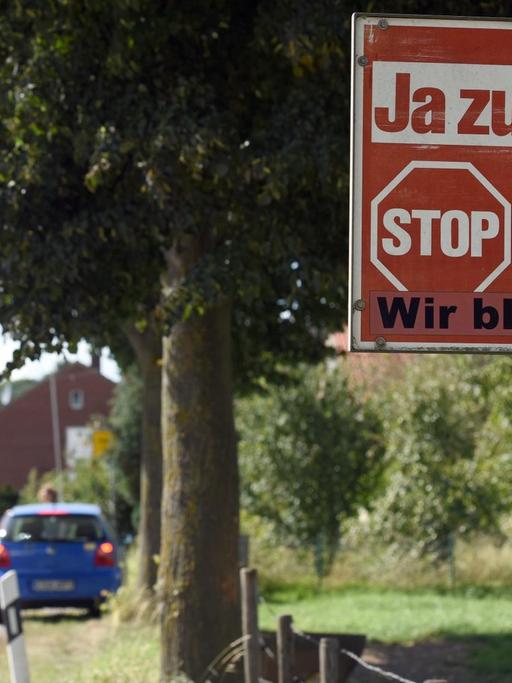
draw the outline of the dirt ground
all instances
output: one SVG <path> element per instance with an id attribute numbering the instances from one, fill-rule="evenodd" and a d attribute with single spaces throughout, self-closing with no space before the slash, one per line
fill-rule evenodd
<path id="1" fill-rule="evenodd" d="M 451 641 L 432 640 L 410 645 L 388 645 L 377 642 L 370 642 L 364 652 L 364 660 L 385 670 L 389 671 L 415 683 L 421 683 L 429 679 L 443 679 L 451 683 L 511 683 L 512 676 L 496 678 L 483 678 L 481 674 L 477 674 L 468 667 L 468 659 L 471 653 L 477 645 L 476 641 L 472 643 L 459 643 Z M 359 665 L 350 679 L 350 683 L 383 683 L 386 679 L 375 673 L 365 671 Z"/>
<path id="2" fill-rule="evenodd" d="M 45 617 L 33 616 L 29 619 L 24 619 L 24 629 L 27 651 L 31 672 L 31 679 L 36 683 L 40 680 L 48 680 L 48 669 L 62 674 L 55 677 L 55 683 L 64 683 L 67 679 L 67 669 L 75 663 L 94 656 L 94 653 L 100 649 L 103 641 L 107 638 L 110 627 L 106 619 L 69 618 L 65 620 L 58 616 L 58 611 L 55 617 L 45 615 Z M 0 625 L 0 683 L 9 683 L 10 679 L 7 662 L 6 641 L 6 632 L 4 627 Z M 52 612 L 48 609 L 46 613 Z"/>

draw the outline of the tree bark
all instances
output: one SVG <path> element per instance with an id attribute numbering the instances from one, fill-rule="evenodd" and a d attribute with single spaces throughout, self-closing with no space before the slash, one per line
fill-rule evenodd
<path id="1" fill-rule="evenodd" d="M 158 567 L 156 559 L 160 552 L 162 473 L 161 403 L 162 353 L 162 337 L 156 324 L 151 323 L 142 334 L 134 329 L 129 332 L 129 338 L 136 355 L 143 382 L 143 406 L 142 443 L 140 481 L 140 515 L 138 533 L 139 555 L 137 585 L 138 590 L 153 591 L 156 583 Z"/>
<path id="2" fill-rule="evenodd" d="M 202 316 L 195 314 L 174 325 L 164 344 L 162 399 L 163 461 L 162 537 L 159 576 L 159 591 L 161 614 L 161 682 L 168 683 L 180 672 L 196 681 L 218 653 L 240 634 L 237 548 L 239 528 L 238 493 L 238 475 L 233 410 L 231 359 L 230 305 L 226 300 L 208 309 Z M 175 253 L 174 267 L 186 269 L 186 263 Z"/>

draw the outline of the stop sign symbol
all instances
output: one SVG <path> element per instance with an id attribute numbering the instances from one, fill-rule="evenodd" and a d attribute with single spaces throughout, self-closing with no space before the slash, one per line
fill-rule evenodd
<path id="1" fill-rule="evenodd" d="M 455 283 L 458 291 L 483 292 L 511 262 L 511 205 L 503 196 L 473 164 L 467 162 L 411 161 L 371 202 L 371 262 L 396 289 L 403 291 L 453 291 Z"/>

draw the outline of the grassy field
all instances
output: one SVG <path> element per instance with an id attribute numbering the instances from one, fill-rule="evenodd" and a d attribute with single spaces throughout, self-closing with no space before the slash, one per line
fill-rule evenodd
<path id="1" fill-rule="evenodd" d="M 24 621 L 27 649 L 32 680 L 36 683 L 155 683 L 158 679 L 159 660 L 158 647 L 158 636 L 156 628 L 134 624 L 114 625 L 110 615 L 98 620 L 85 619 L 77 614 L 61 617 L 26 616 Z M 10 683 L 3 641 L 0 646 L 0 683 Z"/>
<path id="2" fill-rule="evenodd" d="M 389 642 L 408 642 L 431 637 L 474 637 L 512 634 L 512 591 L 484 589 L 468 589 L 455 592 L 431 589 L 401 590 L 355 587 L 317 592 L 307 588 L 281 588 L 270 592 L 264 600 L 261 609 L 261 624 L 266 628 L 274 627 L 277 614 L 292 614 L 297 627 L 304 630 L 327 630 L 365 633 L 369 638 Z"/>

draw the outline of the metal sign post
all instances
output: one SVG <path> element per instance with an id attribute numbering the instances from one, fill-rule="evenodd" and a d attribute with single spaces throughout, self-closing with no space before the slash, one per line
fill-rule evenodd
<path id="1" fill-rule="evenodd" d="M 512 22 L 508 20 L 357 14 L 353 20 L 351 187 L 351 276 L 350 349 L 358 351 L 434 351 L 507 352 L 512 349 L 512 191 L 509 178 L 512 164 Z"/>
<path id="2" fill-rule="evenodd" d="M 12 683 L 30 683 L 29 667 L 26 652 L 22 623 L 19 606 L 19 589 L 16 571 L 9 571 L 0 578 L 0 609 L 3 623 L 7 632 L 7 649 L 10 674 Z"/>

